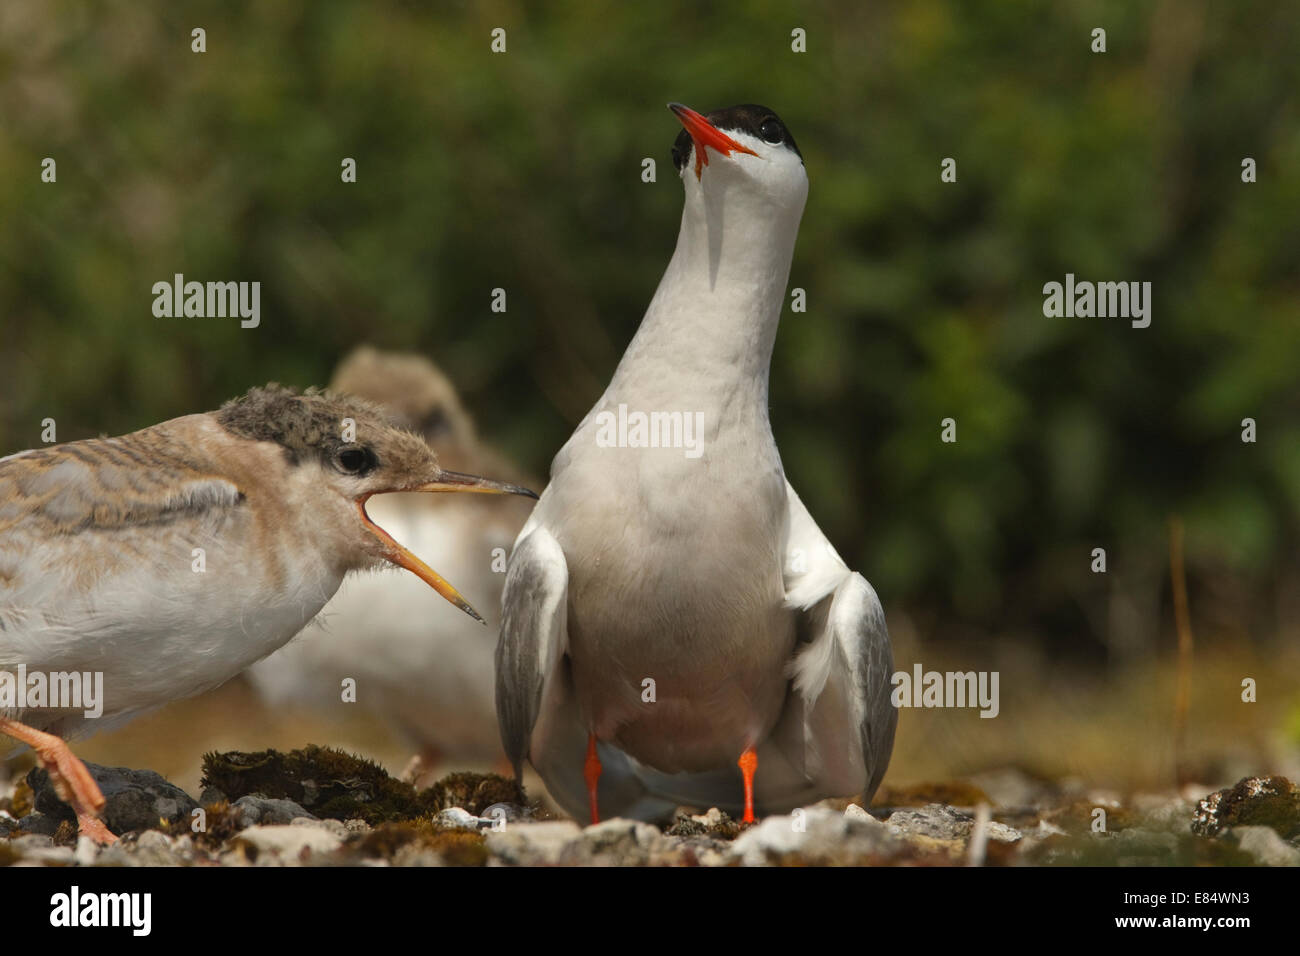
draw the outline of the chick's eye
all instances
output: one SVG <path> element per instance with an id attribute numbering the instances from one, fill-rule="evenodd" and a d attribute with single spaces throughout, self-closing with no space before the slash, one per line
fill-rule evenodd
<path id="1" fill-rule="evenodd" d="M 760 126 L 760 133 L 763 139 L 767 142 L 774 145 L 782 143 L 784 139 L 784 134 L 780 123 L 774 119 L 768 119 Z"/>
<path id="2" fill-rule="evenodd" d="M 371 469 L 374 464 L 373 454 L 367 449 L 359 447 L 349 447 L 337 452 L 336 461 L 340 470 L 348 474 L 361 474 Z"/>

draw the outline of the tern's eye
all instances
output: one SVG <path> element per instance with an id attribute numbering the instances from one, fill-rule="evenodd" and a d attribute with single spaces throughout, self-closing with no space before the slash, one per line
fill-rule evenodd
<path id="1" fill-rule="evenodd" d="M 760 126 L 760 133 L 763 139 L 767 142 L 774 145 L 781 144 L 784 140 L 784 131 L 779 121 L 774 118 L 769 118 Z"/>
<path id="2" fill-rule="evenodd" d="M 354 445 L 342 448 L 335 456 L 335 462 L 339 470 L 349 475 L 361 475 L 372 469 L 376 463 L 374 455 L 368 448 Z"/>

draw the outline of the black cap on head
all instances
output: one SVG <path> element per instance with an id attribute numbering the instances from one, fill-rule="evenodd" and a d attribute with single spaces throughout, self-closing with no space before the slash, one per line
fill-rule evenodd
<path id="1" fill-rule="evenodd" d="M 756 104 L 743 104 L 712 111 L 704 115 L 708 122 L 720 131 L 738 131 L 746 133 L 771 145 L 786 145 L 802 159 L 802 155 L 792 135 L 774 111 L 764 106 Z M 679 171 L 684 168 L 691 152 L 693 143 L 689 133 L 684 128 L 677 136 L 672 149 L 673 164 Z"/>

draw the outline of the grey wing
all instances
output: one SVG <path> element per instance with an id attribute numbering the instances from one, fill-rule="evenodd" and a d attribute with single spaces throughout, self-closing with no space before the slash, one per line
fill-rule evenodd
<path id="1" fill-rule="evenodd" d="M 863 720 L 863 739 L 864 757 L 870 770 L 869 782 L 863 796 L 864 802 L 869 802 L 882 782 L 891 759 L 899 713 L 892 700 L 894 662 L 892 647 L 879 598 L 866 580 L 855 573 L 855 577 L 871 592 L 871 600 L 878 615 L 878 628 L 873 627 L 871 634 L 863 634 L 860 643 L 863 667 L 860 676 L 864 703 Z"/>
<path id="2" fill-rule="evenodd" d="M 17 504 L 0 510 L 0 529 L 8 533 L 59 534 L 89 529 L 117 529 L 125 526 L 166 525 L 179 518 L 196 517 L 237 506 L 243 501 L 241 491 L 231 482 L 204 469 L 167 459 L 146 470 L 136 463 L 153 449 L 136 437 L 148 431 L 131 436 L 88 440 L 31 450 L 0 458 L 0 500 Z"/>
<path id="3" fill-rule="evenodd" d="M 567 565 L 561 546 L 545 528 L 530 522 L 522 531 L 510 560 L 502 602 L 502 625 L 496 651 L 496 705 L 504 750 L 518 775 L 531 748 L 531 740 L 548 690 L 556 684 L 567 645 Z"/>
<path id="4" fill-rule="evenodd" d="M 775 764 L 777 772 L 769 774 L 770 799 L 783 805 L 799 798 L 798 780 L 806 783 L 802 800 L 862 793 L 868 801 L 883 777 L 892 752 L 897 713 L 890 700 L 893 656 L 883 609 L 874 588 L 859 574 L 850 571 L 812 520 L 793 489 L 787 486 L 790 519 L 785 578 L 788 604 L 800 614 L 799 630 L 804 643 L 796 655 L 791 668 L 793 690 L 787 708 L 769 741 L 769 766 Z M 761 771 L 755 780 L 761 794 L 763 788 Z M 764 766 L 764 752 L 759 750 L 759 765 Z"/>
<path id="5" fill-rule="evenodd" d="M 837 589 L 832 597 L 822 640 L 834 642 L 836 655 L 842 659 L 853 698 L 853 710 L 858 738 L 855 745 L 861 750 L 864 770 L 867 776 L 863 799 L 868 802 L 881 782 L 891 757 L 897 721 L 897 712 L 891 701 L 893 657 L 883 609 L 874 588 L 859 573 L 853 573 Z"/>

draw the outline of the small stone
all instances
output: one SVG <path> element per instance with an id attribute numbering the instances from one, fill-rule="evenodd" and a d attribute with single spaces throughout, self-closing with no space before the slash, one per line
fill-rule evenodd
<path id="1" fill-rule="evenodd" d="M 986 832 L 990 840 L 1009 844 L 1019 842 L 1023 836 L 1017 829 L 996 821 L 992 821 L 987 826 Z"/>
<path id="2" fill-rule="evenodd" d="M 88 866 L 94 864 L 100 852 L 100 847 L 89 837 L 85 835 L 79 835 L 74 853 L 76 863 L 83 866 Z"/>
<path id="3" fill-rule="evenodd" d="M 137 858 L 130 852 L 124 840 L 101 849 L 95 862 L 97 866 L 110 867 L 127 867 L 139 865 Z"/>
<path id="4" fill-rule="evenodd" d="M 173 839 L 172 847 L 173 853 L 182 862 L 189 863 L 193 861 L 195 853 L 194 843 L 192 837 L 188 834 L 184 834 Z"/>
<path id="5" fill-rule="evenodd" d="M 107 827 L 116 834 L 145 830 L 159 825 L 160 819 L 175 823 L 188 820 L 190 812 L 199 806 L 190 796 L 153 771 L 117 767 L 113 768 L 87 763 L 86 767 L 104 795 L 106 804 L 101 816 Z M 26 783 L 32 788 L 34 809 L 55 819 L 56 823 L 63 820 L 75 821 L 75 813 L 56 793 L 46 772 L 38 767 L 29 772 Z"/>
<path id="6" fill-rule="evenodd" d="M 239 798 L 232 806 L 237 815 L 238 824 L 243 827 L 258 825 L 287 825 L 297 818 L 316 818 L 295 801 L 285 798 L 269 798 L 256 793 Z"/>
<path id="7" fill-rule="evenodd" d="M 851 802 L 845 809 L 844 813 L 846 817 L 863 821 L 863 822 L 870 821 L 878 822 L 862 807 Z"/>
<path id="8" fill-rule="evenodd" d="M 648 823 L 622 818 L 615 818 L 591 825 L 584 829 L 579 840 L 570 844 L 562 858 L 563 862 L 584 864 L 595 863 L 614 865 L 643 865 L 648 862 L 652 850 L 662 837 L 658 828 Z"/>
<path id="9" fill-rule="evenodd" d="M 132 865 L 141 866 L 178 866 L 180 862 L 172 847 L 172 841 L 167 835 L 155 830 L 145 830 L 132 842 L 126 841 L 132 857 Z"/>
<path id="10" fill-rule="evenodd" d="M 76 863 L 75 851 L 71 847 L 61 846 L 55 846 L 30 849 L 24 852 L 22 858 L 22 863 L 50 866 L 69 866 Z"/>
<path id="11" fill-rule="evenodd" d="M 137 841 L 137 845 L 142 848 L 153 849 L 160 849 L 171 850 L 171 845 L 170 839 L 164 834 L 159 831 L 153 830 L 142 832 Z"/>
<path id="12" fill-rule="evenodd" d="M 242 851 L 248 862 L 258 865 L 300 865 L 316 861 L 319 857 L 334 852 L 342 846 L 342 839 L 325 829 L 287 825 L 260 825 L 243 829 L 232 841 L 233 847 Z"/>
<path id="13" fill-rule="evenodd" d="M 1236 838 L 1240 849 L 1254 858 L 1259 864 L 1267 866 L 1284 866 L 1293 867 L 1300 866 L 1300 850 L 1284 841 L 1273 828 L 1265 826 L 1248 826 L 1233 827 L 1231 835 Z"/>
<path id="14" fill-rule="evenodd" d="M 494 824 L 492 820 L 479 817 L 460 807 L 452 807 L 440 811 L 436 819 L 438 824 L 445 827 L 476 831 L 489 828 Z"/>
<path id="15" fill-rule="evenodd" d="M 889 828 L 900 835 L 922 836 L 937 840 L 962 840 L 969 836 L 973 823 L 973 815 L 942 804 L 930 804 L 920 809 L 907 809 L 895 811 L 886 821 Z"/>
<path id="16" fill-rule="evenodd" d="M 489 831 L 485 838 L 490 854 L 505 863 L 517 865 L 554 865 L 558 864 L 566 846 L 581 836 L 581 830 L 577 824 L 571 821 L 548 821 L 508 826 L 504 831 Z"/>
<path id="17" fill-rule="evenodd" d="M 28 832 L 22 836 L 15 838 L 11 841 L 12 848 L 22 853 L 32 850 L 53 847 L 52 836 L 33 832 Z"/>
<path id="18" fill-rule="evenodd" d="M 759 866 L 777 863 L 801 863 L 813 865 L 853 865 L 892 855 L 904 849 L 903 843 L 891 829 L 866 823 L 831 809 L 809 808 L 796 814 L 772 816 L 741 834 L 731 845 L 729 859 L 747 866 Z"/>
<path id="19" fill-rule="evenodd" d="M 306 817 L 297 817 L 290 821 L 290 825 L 314 827 L 326 830 L 344 840 L 353 832 L 341 821 L 328 818 L 324 819 L 308 816 Z"/>

